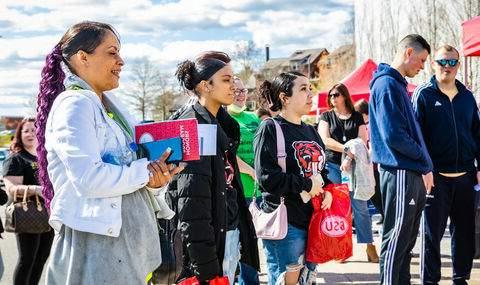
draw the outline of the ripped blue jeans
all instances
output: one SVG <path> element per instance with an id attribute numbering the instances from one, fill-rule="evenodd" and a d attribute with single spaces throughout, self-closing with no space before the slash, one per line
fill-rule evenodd
<path id="1" fill-rule="evenodd" d="M 288 227 L 288 232 L 285 238 L 281 240 L 262 240 L 264 250 L 266 258 L 268 273 L 268 285 L 282 284 L 281 279 L 283 278 L 283 274 L 286 270 L 287 265 L 296 264 L 305 264 L 304 254 L 305 254 L 307 238 L 307 231 L 295 227 L 289 224 Z M 316 264 L 307 262 L 306 265 L 309 271 L 314 271 Z"/>

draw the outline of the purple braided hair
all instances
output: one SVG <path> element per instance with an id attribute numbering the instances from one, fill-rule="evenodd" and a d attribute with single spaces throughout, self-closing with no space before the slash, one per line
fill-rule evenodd
<path id="1" fill-rule="evenodd" d="M 46 58 L 46 63 L 41 73 L 40 91 L 38 95 L 37 104 L 37 116 L 35 124 L 36 128 L 36 134 L 38 142 L 37 151 L 39 170 L 39 181 L 42 187 L 42 192 L 45 202 L 46 207 L 50 212 L 50 203 L 54 195 L 53 187 L 47 172 L 47 152 L 45 148 L 45 133 L 47 118 L 56 97 L 65 90 L 63 83 L 65 76 L 61 66 L 63 59 L 61 47 L 59 43 Z"/>

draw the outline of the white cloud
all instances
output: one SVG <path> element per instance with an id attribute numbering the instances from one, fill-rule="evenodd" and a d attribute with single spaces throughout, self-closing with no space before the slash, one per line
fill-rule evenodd
<path id="1" fill-rule="evenodd" d="M 263 14 L 261 18 L 247 23 L 247 30 L 252 33 L 254 42 L 259 46 L 270 45 L 272 49 L 279 49 L 285 52 L 293 52 L 292 47 L 297 45 L 297 48 L 330 47 L 338 45 L 339 36 L 343 33 L 342 31 L 349 20 L 351 16 L 345 11 L 337 11 L 326 14 L 312 13 L 304 15 L 290 11 L 268 11 Z"/>
<path id="2" fill-rule="evenodd" d="M 122 55 L 126 61 L 121 86 L 128 86 L 129 73 L 136 59 L 149 56 L 165 73 L 172 74 L 178 62 L 207 50 L 221 50 L 231 54 L 238 42 L 253 39 L 257 46 L 271 45 L 272 56 L 287 56 L 297 49 L 321 47 L 333 48 L 343 41 L 345 24 L 351 19 L 351 7 L 353 0 L 303 0 L 299 1 L 283 0 L 226 0 L 222 1 L 210 0 L 184 0 L 154 3 L 150 0 L 41 0 L 7 0 L 0 3 L 0 59 L 3 63 L 0 67 L 0 97 L 0 102 L 7 98 L 26 99 L 36 93 L 45 56 L 50 51 L 70 25 L 83 20 L 93 20 L 111 23 L 119 32 L 122 39 Z"/>
<path id="3" fill-rule="evenodd" d="M 169 42 L 159 47 L 155 47 L 151 45 L 143 43 L 125 43 L 122 47 L 121 53 L 126 60 L 125 70 L 131 69 L 131 66 L 135 64 L 135 60 L 145 57 L 149 58 L 160 67 L 163 72 L 173 74 L 177 64 L 186 59 L 193 59 L 195 56 L 203 51 L 210 50 L 217 50 L 231 53 L 234 49 L 237 41 L 227 40 L 211 41 L 197 41 L 186 40 L 180 41 Z"/>
<path id="4" fill-rule="evenodd" d="M 25 37 L 9 38 L 0 38 L 0 59 L 6 59 L 13 56 L 13 57 L 17 56 L 21 58 L 27 59 L 31 59 L 45 56 L 59 40 L 61 36 L 55 35 L 46 35 L 42 36 Z"/>

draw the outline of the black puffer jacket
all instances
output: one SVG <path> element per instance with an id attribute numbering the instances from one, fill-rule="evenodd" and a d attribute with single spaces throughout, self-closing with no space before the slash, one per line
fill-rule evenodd
<path id="1" fill-rule="evenodd" d="M 259 260 L 256 236 L 250 213 L 247 208 L 242 186 L 240 180 L 240 174 L 236 160 L 236 153 L 240 135 L 238 123 L 221 107 L 215 119 L 208 111 L 198 103 L 179 110 L 171 119 L 197 118 L 199 124 L 217 124 L 217 156 L 202 156 L 199 161 L 189 162 L 184 171 L 175 178 L 176 189 L 169 189 L 177 192 L 179 220 L 178 227 L 182 236 L 184 252 L 183 268 L 180 278 L 196 275 L 200 281 L 208 280 L 216 276 L 221 276 L 223 271 L 222 265 L 225 248 L 225 243 L 227 223 L 227 204 L 225 192 L 226 187 L 224 159 L 222 155 L 227 149 L 230 156 L 229 161 L 234 162 L 235 176 L 233 185 L 237 191 L 237 197 L 241 250 L 241 261 L 259 270 Z"/>

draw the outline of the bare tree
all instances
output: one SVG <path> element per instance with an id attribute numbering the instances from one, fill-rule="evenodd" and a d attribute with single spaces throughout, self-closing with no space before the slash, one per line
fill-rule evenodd
<path id="1" fill-rule="evenodd" d="M 131 87 L 127 89 L 125 93 L 129 98 L 133 108 L 141 113 L 142 120 L 146 120 L 152 110 L 153 111 L 156 98 L 162 94 L 166 89 L 167 83 L 165 75 L 160 72 L 158 68 L 155 67 L 151 60 L 147 58 L 144 58 L 134 63 L 132 71 L 132 79 L 133 83 Z"/>
<path id="2" fill-rule="evenodd" d="M 355 16 L 355 25 L 359 25 L 353 31 L 358 30 L 363 32 L 357 33 L 363 37 L 355 41 L 356 46 L 363 46 L 366 53 L 366 58 L 374 58 L 375 44 L 375 40 L 373 36 L 374 32 L 374 24 L 373 17 L 366 17 L 368 9 L 372 9 L 368 5 L 360 4 L 359 6 L 361 10 L 359 12 L 363 16 Z M 357 62 L 359 63 L 365 58 L 357 58 Z"/>
<path id="3" fill-rule="evenodd" d="M 177 98 L 181 97 L 182 94 L 177 93 L 173 90 L 166 90 L 159 96 L 155 98 L 153 109 L 154 116 L 153 117 L 154 120 L 160 120 L 162 121 L 167 119 L 174 110 L 173 110 L 176 104 Z"/>
<path id="4" fill-rule="evenodd" d="M 256 46 L 252 40 L 247 41 L 243 41 L 236 44 L 235 49 L 232 55 L 233 58 L 242 68 L 238 75 L 245 83 L 250 77 L 258 68 L 261 63 L 262 50 Z"/>
<path id="5" fill-rule="evenodd" d="M 30 116 L 32 117 L 36 116 L 37 100 L 37 95 L 32 95 L 24 104 L 24 105 L 27 109 L 26 112 L 27 112 L 26 116 Z"/>

